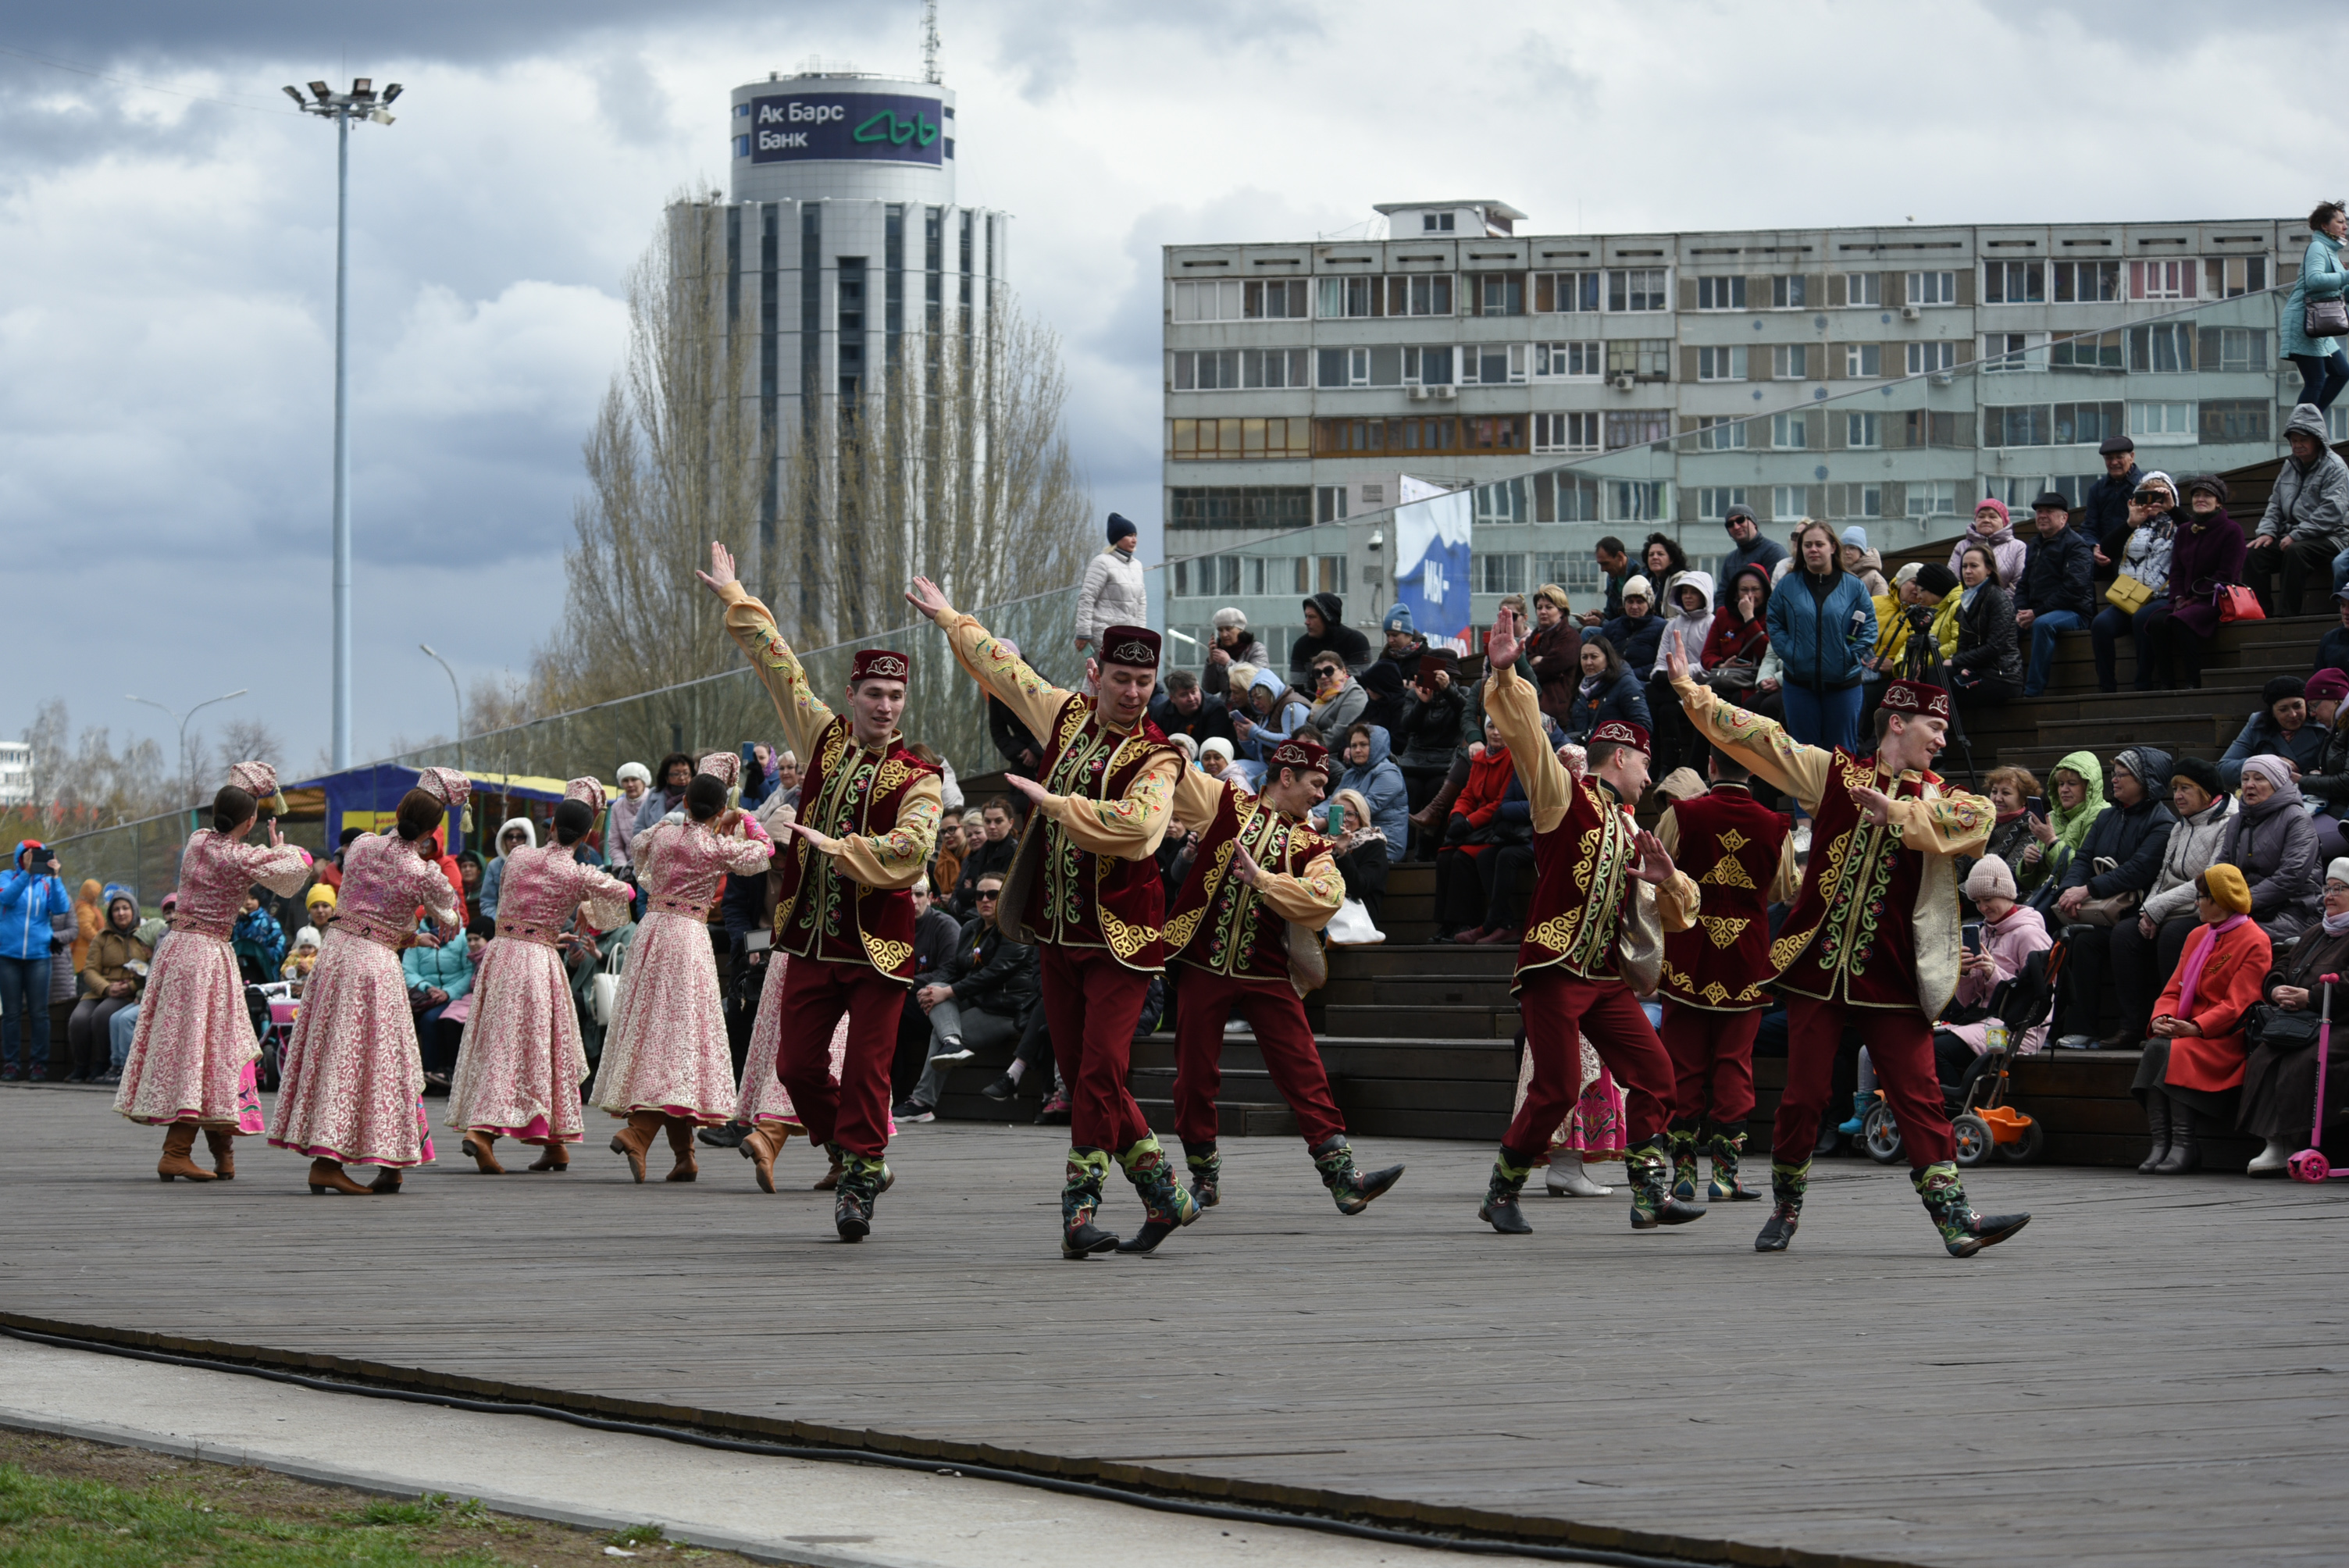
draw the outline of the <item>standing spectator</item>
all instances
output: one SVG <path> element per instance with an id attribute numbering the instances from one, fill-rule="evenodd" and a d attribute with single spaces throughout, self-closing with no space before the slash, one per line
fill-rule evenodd
<path id="1" fill-rule="evenodd" d="M 1730 506 L 1723 521 L 1733 547 L 1719 559 L 1718 570 L 1721 584 L 1714 608 L 1727 608 L 1737 575 L 1748 567 L 1759 568 L 1762 582 L 1767 586 L 1776 565 L 1788 557 L 1785 547 L 1763 535 L 1752 510 L 1742 503 Z"/>
<path id="2" fill-rule="evenodd" d="M 1146 625 L 1148 619 L 1147 598 L 1143 570 L 1133 556 L 1139 542 L 1137 526 L 1113 511 L 1107 520 L 1108 546 L 1089 562 L 1080 586 L 1077 599 L 1075 647 L 1081 655 L 1090 648 L 1108 627 L 1114 625 Z"/>
<path id="3" fill-rule="evenodd" d="M 2143 476 L 2134 459 L 2134 442 L 2124 434 L 2106 438 L 2098 450 L 2106 473 L 2092 484 L 2082 499 L 2075 521 L 2077 530 L 2095 545 L 2098 576 L 2108 580 L 2113 572 L 2109 562 L 2117 557 L 2130 528 L 2127 507 Z M 2045 506 L 2048 497 L 2044 494 L 2034 505 L 2034 511 Z"/>
<path id="4" fill-rule="evenodd" d="M 1311 667 L 1315 692 L 1309 722 L 1324 736 L 1334 739 L 1344 734 L 1348 727 L 1360 719 L 1368 701 L 1368 694 L 1353 678 L 1343 660 L 1335 652 L 1326 652 L 1317 656 Z"/>
<path id="5" fill-rule="evenodd" d="M 2250 715 L 2220 761 L 2220 777 L 2227 789 L 2238 788 L 2246 758 L 2264 755 L 2286 758 L 2293 773 L 2319 771 L 2328 729 L 2341 698 L 2332 681 L 2318 686 L 2319 695 L 2312 701 L 2307 682 L 2293 675 L 2273 676 L 2262 688 L 2262 707 Z M 2320 670 L 2312 683 L 2327 674 Z M 2311 711 L 2321 704 L 2322 712 Z"/>
<path id="6" fill-rule="evenodd" d="M 1866 529 L 1855 523 L 1845 530 L 1840 540 L 1839 562 L 1844 571 L 1858 579 L 1872 598 L 1885 596 L 1889 593 L 1889 586 L 1883 573 L 1880 553 L 1870 547 Z"/>
<path id="7" fill-rule="evenodd" d="M 659 767 L 657 787 L 647 789 L 639 803 L 634 825 L 634 834 L 641 834 L 673 811 L 682 811 L 686 789 L 694 775 L 695 759 L 681 751 L 664 758 Z"/>
<path id="8" fill-rule="evenodd" d="M 73 1058 L 69 1082 L 94 1082 L 108 1070 L 109 1023 L 115 1013 L 137 1004 L 152 949 L 137 939 L 139 913 L 135 899 L 128 889 L 119 885 L 104 890 L 106 926 L 93 939 L 80 973 L 80 994 L 68 1023 L 68 1040 Z"/>
<path id="9" fill-rule="evenodd" d="M 1992 547 L 1978 543 L 1965 545 L 1960 554 L 1961 584 L 1957 646 L 1948 663 L 1954 693 L 1966 701 L 1994 705 L 2004 703 L 2022 691 L 2023 669 L 2012 600 L 1998 579 Z"/>
<path id="10" fill-rule="evenodd" d="M 773 795 L 781 795 L 786 803 L 796 809 L 800 802 L 800 790 L 802 773 L 800 762 L 794 752 L 785 748 L 776 753 Z"/>
<path id="11" fill-rule="evenodd" d="M 1405 676 L 1416 669 L 1418 658 L 1427 650 L 1426 639 L 1416 632 L 1413 618 L 1408 606 L 1399 602 L 1390 608 L 1381 624 L 1385 643 L 1376 663 L 1388 665 Z"/>
<path id="12" fill-rule="evenodd" d="M 2109 773 L 2113 805 L 2097 817 L 2081 846 L 2063 872 L 2054 918 L 2064 927 L 2071 955 L 2061 982 L 2059 1046 L 2090 1049 L 2095 1045 L 2102 984 L 2112 935 L 2129 914 L 2104 924 L 2078 923 L 2085 902 L 2135 894 L 2139 904 L 2156 882 L 2169 834 L 2178 820 L 2165 799 L 2170 791 L 2168 754 L 2147 746 L 2120 751 Z"/>
<path id="13" fill-rule="evenodd" d="M 1335 788 L 1357 792 L 1364 800 L 1369 822 L 1384 835 L 1390 861 L 1402 861 L 1408 848 L 1408 790 L 1402 772 L 1392 759 L 1389 733 L 1379 726 L 1357 722 L 1345 734 L 1342 753 L 1347 765 Z"/>
<path id="14" fill-rule="evenodd" d="M 650 785 L 651 773 L 641 762 L 630 761 L 622 764 L 616 773 L 621 794 L 610 804 L 604 836 L 604 848 L 610 866 L 615 870 L 633 864 L 629 848 L 636 833 L 636 818 Z"/>
<path id="15" fill-rule="evenodd" d="M 2265 755 L 2248 758 L 2242 765 L 2240 813 L 2230 820 L 2222 834 L 2218 863 L 2238 869 L 2250 888 L 2250 913 L 2274 943 L 2295 939 L 2319 917 L 2322 862 L 2317 858 L 2317 835 L 2290 768 L 2282 758 Z"/>
<path id="16" fill-rule="evenodd" d="M 1350 670 L 1360 670 L 1371 661 L 1368 639 L 1360 632 L 1343 624 L 1343 600 L 1334 593 L 1319 593 L 1302 601 L 1306 634 L 1292 641 L 1289 655 L 1289 672 L 1292 684 L 1304 685 L 1314 660 L 1324 652 L 1334 652 Z"/>
<path id="17" fill-rule="evenodd" d="M 1610 535 L 1600 539 L 1594 547 L 1594 559 L 1600 570 L 1605 589 L 1601 609 L 1585 613 L 1579 619 L 1585 628 L 1599 627 L 1623 614 L 1622 593 L 1630 574 L 1629 556 L 1622 540 Z"/>
<path id="18" fill-rule="evenodd" d="M 1713 577 L 1702 571 L 1683 570 L 1671 579 L 1663 597 L 1671 615 L 1659 639 L 1657 654 L 1646 673 L 1648 703 L 1652 718 L 1653 770 L 1659 778 L 1692 760 L 1688 754 L 1692 746 L 1702 747 L 1682 712 L 1666 672 L 1670 657 L 1676 653 L 1693 669 L 1700 668 L 1715 614 Z"/>
<path id="19" fill-rule="evenodd" d="M 2177 496 L 2170 477 L 2158 470 L 2146 475 L 2129 500 L 2127 515 L 2132 525 L 2118 555 L 2118 572 L 2143 584 L 2153 595 L 2134 612 L 2108 603 L 2095 614 L 2090 630 L 2099 692 L 2117 692 L 2116 643 L 2123 631 L 2131 634 L 2136 655 L 2134 690 L 2155 690 L 2154 623 L 2168 614 L 2169 575 L 2173 555 Z"/>
<path id="20" fill-rule="evenodd" d="M 493 920 L 497 914 L 500 890 L 510 853 L 516 850 L 536 848 L 534 826 L 527 815 L 508 820 L 499 828 L 496 842 L 496 855 L 484 872 L 479 902 L 481 914 Z"/>
<path id="21" fill-rule="evenodd" d="M 1008 878 L 1019 846 L 1011 804 L 1008 797 L 998 796 L 986 802 L 980 812 L 980 838 L 975 845 L 966 840 L 961 874 L 955 887 L 950 912 L 958 914 L 966 908 L 977 916 L 978 885 L 985 877 Z"/>
<path id="22" fill-rule="evenodd" d="M 1566 590 L 1557 583 L 1543 583 L 1532 596 L 1536 627 L 1526 645 L 1526 656 L 1534 671 L 1542 712 L 1562 726 L 1571 710 L 1580 677 L 1579 647 L 1582 634 L 1573 617 Z"/>
<path id="23" fill-rule="evenodd" d="M 954 1026 L 953 1045 L 945 1045 L 932 1026 L 933 1007 L 922 1006 L 904 1009 L 900 1016 L 895 1080 L 907 1084 L 907 1098 L 892 1110 L 897 1122 L 926 1122 L 935 1119 L 936 1099 L 923 1099 L 925 1088 L 934 1096 L 943 1088 L 944 1067 L 933 1071 L 930 1060 L 935 1052 L 960 1048 L 958 1018 L 954 1013 L 939 1022 Z M 916 995 L 928 986 L 949 985 L 962 928 L 945 910 L 935 905 L 930 884 L 925 877 L 913 883 L 915 968 L 913 989 Z"/>
<path id="24" fill-rule="evenodd" d="M 2176 970 L 2185 941 L 2196 925 L 2194 880 L 2218 860 L 2228 823 L 2238 809 L 2234 799 L 2220 789 L 2217 767 L 2206 758 L 2180 757 L 2173 765 L 2169 797 L 2176 823 L 2166 841 L 2160 869 L 2135 919 L 2117 923 L 2111 935 L 2109 954 L 2123 1021 L 2122 1028 L 2101 1042 L 2108 1048 L 2124 1047 L 2146 1037 L 2154 1003 L 2167 977 Z"/>
<path id="25" fill-rule="evenodd" d="M 2169 586 L 2168 611 L 2152 626 L 2158 654 L 2167 657 L 2158 675 L 2174 687 L 2200 688 L 2202 659 L 2220 624 L 2215 595 L 2220 588 L 2242 583 L 2247 547 L 2240 525 L 2223 510 L 2229 490 L 2223 479 L 2205 474 L 2188 480 L 2189 513 L 2175 531 L 2168 570 Z M 2344 611 L 2344 625 L 2349 625 L 2349 611 Z M 2349 643 L 2341 651 L 2349 656 Z"/>
<path id="26" fill-rule="evenodd" d="M 1247 664 L 1260 668 L 1269 663 L 1269 654 L 1261 641 L 1249 632 L 1246 614 L 1236 606 L 1218 609 L 1214 614 L 1214 635 L 1207 650 L 1201 677 L 1203 689 L 1210 695 L 1230 698 L 1229 671 L 1234 664 Z"/>
<path id="27" fill-rule="evenodd" d="M 246 985 L 265 985 L 277 979 L 286 946 L 286 935 L 277 921 L 264 908 L 255 892 L 248 890 L 242 911 L 231 933 L 231 947 Z"/>
<path id="28" fill-rule="evenodd" d="M 2005 502 L 1989 497 L 1978 505 L 1970 529 L 1951 549 L 1947 567 L 1962 579 L 1961 557 L 1965 550 L 1980 545 L 1988 552 L 1998 585 L 2011 593 L 2021 578 L 2027 557 L 2027 547 L 2015 532 Z"/>
<path id="29" fill-rule="evenodd" d="M 1825 522 L 1807 519 L 1797 531 L 1798 565 L 1769 598 L 1766 621 L 1771 647 L 1779 661 L 1787 733 L 1801 744 L 1857 751 L 1863 655 L 1873 645 L 1878 629 L 1868 585 L 1842 567 L 1834 533 Z"/>
<path id="30" fill-rule="evenodd" d="M 2071 527 L 2067 507 L 2033 503 L 2038 535 L 2029 545 L 2022 585 L 2015 595 L 2017 628 L 2031 638 L 2023 696 L 2038 696 L 2048 684 L 2059 634 L 2086 626 L 2095 613 L 2095 549 L 2091 542 Z"/>
<path id="31" fill-rule="evenodd" d="M 85 966 L 89 947 L 104 926 L 103 885 L 95 878 L 85 879 L 77 891 L 74 906 L 75 930 L 70 944 L 70 973 L 78 975 Z"/>
<path id="32" fill-rule="evenodd" d="M 2314 301 L 2340 301 L 2349 279 L 2341 258 L 2344 236 L 2349 236 L 2349 217 L 2339 201 L 2323 201 L 2311 212 L 2308 222 L 2312 234 L 2295 283 L 2281 306 L 2279 353 L 2299 371 L 2303 384 L 2298 402 L 2326 410 L 2349 382 L 2349 356 L 2344 356 L 2341 337 L 2311 338 L 2306 330 L 2306 309 Z"/>
<path id="33" fill-rule="evenodd" d="M 1656 659 L 1664 627 L 1664 617 L 1650 614 L 1655 593 L 1648 577 L 1635 575 L 1624 582 L 1621 591 L 1622 614 L 1607 622 L 1600 633 L 1619 655 L 1624 667 L 1642 680 Z"/>
<path id="34" fill-rule="evenodd" d="M 740 748 L 741 773 L 740 803 L 742 810 L 755 811 L 776 787 L 775 750 L 765 742 L 746 743 Z"/>
<path id="35" fill-rule="evenodd" d="M 2305 403 L 2294 407 L 2284 427 L 2291 455 L 2279 468 L 2268 503 L 2249 550 L 2245 575 L 2270 617 L 2300 614 L 2307 579 L 2331 573 L 2333 589 L 2344 587 L 2343 574 L 2334 559 L 2349 545 L 2349 467 L 2327 444 L 2326 417 L 2322 410 Z M 2282 577 L 2281 596 L 2273 593 L 2273 577 Z"/>
<path id="36" fill-rule="evenodd" d="M 1187 670 L 1176 668 L 1166 675 L 1164 690 L 1151 701 L 1150 717 L 1170 739 L 1177 734 L 1187 735 L 1197 744 L 1213 736 L 1233 737 L 1233 727 L 1225 698 L 1206 692 L 1198 676 Z"/>
<path id="37" fill-rule="evenodd" d="M 1567 739 L 1579 744 L 1601 723 L 1617 719 L 1648 729 L 1651 718 L 1642 684 L 1617 654 L 1612 643 L 1602 634 L 1591 633 L 1583 637 L 1579 652 L 1582 676 L 1568 718 L 1562 727 Z"/>

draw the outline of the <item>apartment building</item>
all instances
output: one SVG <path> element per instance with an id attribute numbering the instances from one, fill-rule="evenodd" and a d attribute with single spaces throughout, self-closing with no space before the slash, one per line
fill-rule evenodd
<path id="1" fill-rule="evenodd" d="M 2302 220 L 1850 229 L 1559 236 L 1521 234 L 1527 216 L 1495 199 L 1382 204 L 1383 238 L 1164 248 L 1164 465 L 1167 626 L 1203 638 L 1216 607 L 1237 603 L 1283 655 L 1309 591 L 1343 593 L 1350 623 L 1370 624 L 1392 601 L 1384 517 L 1409 481 L 1476 490 L 1475 619 L 1488 623 L 1499 594 L 1557 580 L 1579 595 L 1595 586 L 1594 540 L 1666 531 L 1700 560 L 1718 553 L 1724 511 L 1745 504 L 1778 536 L 1804 515 L 1863 525 L 1882 548 L 1957 532 L 1986 493 L 2020 510 L 2049 487 L 2075 496 L 2101 473 L 2096 446 L 2113 433 L 2133 436 L 2144 466 L 2183 475 L 2272 457 L 2298 377 L 2275 359 L 2275 311 L 2307 242 Z"/>

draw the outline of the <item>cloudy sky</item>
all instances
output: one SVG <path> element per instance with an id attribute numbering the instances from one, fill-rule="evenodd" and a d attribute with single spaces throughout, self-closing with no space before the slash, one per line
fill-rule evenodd
<path id="1" fill-rule="evenodd" d="M 292 111 L 280 84 L 362 75 L 406 84 L 397 126 L 353 132 L 354 504 L 358 554 L 356 755 L 450 727 L 448 684 L 416 645 L 430 641 L 467 680 L 524 669 L 558 606 L 584 432 L 623 345 L 622 279 L 667 194 L 726 178 L 729 88 L 812 57 L 915 73 L 919 7 L 909 0 L 417 1 L 5 2 L 0 22 L 0 547 L 9 603 L 0 735 L 16 735 L 44 698 L 65 697 L 77 721 L 172 741 L 163 716 L 122 700 L 131 691 L 180 708 L 241 685 L 303 766 L 328 737 L 333 131 Z M 1178 8 L 1038 0 L 945 0 L 945 77 L 959 95 L 961 195 L 1013 212 L 1012 281 L 1064 339 L 1076 391 L 1072 432 L 1102 510 L 1123 510 L 1156 539 L 1159 245 L 1174 241 L 1291 239 L 1360 224 L 1377 201 L 1493 195 L 1529 211 L 1533 232 L 1807 223 L 2225 217 L 2300 212 L 2343 183 L 2316 150 L 2338 143 L 2345 49 L 2330 7 L 2182 4 L 1587 4 L 1461 9 L 1369 0 L 1200 0 Z"/>

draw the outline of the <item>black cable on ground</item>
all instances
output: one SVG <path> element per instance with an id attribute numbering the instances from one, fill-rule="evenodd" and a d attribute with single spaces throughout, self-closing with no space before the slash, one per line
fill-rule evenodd
<path id="1" fill-rule="evenodd" d="M 990 1467 L 926 1460 L 853 1449 L 792 1445 L 724 1437 L 695 1430 L 595 1417 L 552 1407 L 512 1401 L 487 1400 L 300 1374 L 224 1360 L 159 1351 L 27 1330 L 0 1324 L 0 1335 L 33 1343 L 216 1372 L 226 1372 L 330 1393 L 354 1395 L 481 1413 L 539 1417 L 595 1430 L 639 1436 L 732 1452 L 819 1462 L 843 1462 L 986 1480 L 1222 1522 L 1309 1530 L 1388 1544 L 1492 1556 L 1516 1556 L 1618 1568 L 1719 1568 L 1719 1563 L 1597 1547 L 1571 1547 L 1485 1537 L 1464 1537 L 1370 1524 L 1323 1515 L 1198 1501 L 1151 1492 Z"/>

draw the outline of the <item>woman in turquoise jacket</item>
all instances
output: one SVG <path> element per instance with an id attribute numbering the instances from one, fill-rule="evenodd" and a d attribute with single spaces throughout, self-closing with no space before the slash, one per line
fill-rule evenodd
<path id="1" fill-rule="evenodd" d="M 2296 366 L 2303 380 L 2300 402 L 2326 409 L 2349 382 L 2349 354 L 2344 354 L 2341 337 L 2312 338 L 2305 330 L 2305 310 L 2310 302 L 2341 299 L 2349 278 L 2340 257 L 2345 237 L 2349 239 L 2349 214 L 2339 202 L 2325 201 L 2313 210 L 2308 222 L 2314 237 L 2308 245 L 2297 281 L 2283 303 L 2279 333 L 2280 355 Z"/>
<path id="2" fill-rule="evenodd" d="M 1793 738 L 1806 745 L 1859 751 L 1858 721 L 1863 700 L 1861 655 L 1872 649 L 1878 634 L 1873 603 L 1862 581 L 1842 570 L 1837 536 L 1825 521 L 1806 521 L 1797 535 L 1795 566 L 1770 596 L 1766 614 L 1770 650 L 1778 656 L 1785 705 L 1785 727 Z"/>

